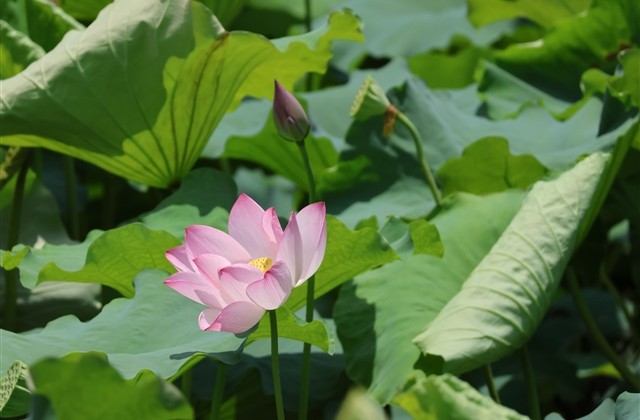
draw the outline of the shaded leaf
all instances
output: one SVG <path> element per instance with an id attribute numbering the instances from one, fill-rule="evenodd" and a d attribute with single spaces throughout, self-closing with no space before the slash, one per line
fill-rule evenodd
<path id="1" fill-rule="evenodd" d="M 509 153 L 509 144 L 505 139 L 497 137 L 488 137 L 479 140 L 465 148 L 461 157 L 452 159 L 445 163 L 438 171 L 438 178 L 444 183 L 443 194 L 447 195 L 456 191 L 460 191 L 478 194 L 484 194 L 501 191 L 511 188 L 519 188 L 524 189 L 543 177 L 547 171 L 532 155 L 523 155 L 515 156 Z"/>
<path id="2" fill-rule="evenodd" d="M 524 420 L 528 418 L 511 409 L 496 403 L 489 397 L 481 394 L 469 384 L 448 373 L 440 376 L 432 375 L 414 380 L 406 386 L 404 390 L 395 396 L 393 401 L 409 413 L 413 419 L 418 420 L 454 418 L 466 419 L 473 418 L 512 419 Z"/>
<path id="3" fill-rule="evenodd" d="M 229 362 L 235 361 L 235 353 L 245 339 L 226 333 L 201 331 L 197 324 L 197 317 L 203 306 L 184 298 L 161 282 L 168 277 L 168 273 L 158 270 L 149 270 L 139 274 L 135 282 L 136 294 L 132 299 L 118 298 L 107 304 L 97 316 L 88 322 L 81 322 L 73 316 L 65 316 L 52 321 L 43 329 L 22 335 L 0 329 L 3 356 L 0 361 L 0 372 L 4 373 L 9 368 L 11 361 L 19 359 L 30 365 L 45 357 L 60 357 L 69 353 L 94 351 L 106 353 L 111 365 L 125 378 L 134 378 L 140 370 L 147 369 L 164 378 L 176 377 L 182 366 L 194 364 L 207 355 Z"/>
<path id="4" fill-rule="evenodd" d="M 192 407 L 176 387 L 158 377 L 151 371 L 143 370 L 134 379 L 124 380 L 117 370 L 110 366 L 105 354 L 93 352 L 87 353 L 73 353 L 58 359 L 48 358 L 33 365 L 30 370 L 37 393 L 46 396 L 51 403 L 58 418 L 109 418 L 132 419 L 191 419 L 194 415 Z"/>
<path id="5" fill-rule="evenodd" d="M 488 255 L 478 264 L 460 290 L 414 340 L 424 354 L 443 356 L 445 361 L 444 371 L 459 373 L 493 362 L 523 345 L 536 329 L 547 310 L 569 259 L 572 255 L 581 222 L 590 206 L 600 178 L 609 155 L 599 153 L 590 156 L 555 180 L 536 183 L 519 212 Z"/>
<path id="6" fill-rule="evenodd" d="M 65 12 L 76 19 L 84 21 L 89 21 L 94 20 L 102 9 L 114 0 L 59 0 L 58 4 Z"/>
<path id="7" fill-rule="evenodd" d="M 27 36 L 21 32 L 17 31 L 4 21 L 0 20 L 0 79 L 5 79 L 15 75 L 24 69 L 27 65 L 36 60 L 45 54 L 44 50 Z"/>
<path id="8" fill-rule="evenodd" d="M 21 32 L 27 36 L 34 42 L 39 45 L 46 51 L 52 50 L 62 39 L 67 32 L 84 28 L 84 26 L 77 22 L 54 3 L 46 0 L 5 0 L 0 10 L 0 19 L 4 20 L 15 29 Z"/>

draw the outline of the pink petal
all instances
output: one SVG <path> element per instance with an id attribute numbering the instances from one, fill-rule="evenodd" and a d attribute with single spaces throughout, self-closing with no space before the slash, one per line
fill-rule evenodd
<path id="1" fill-rule="evenodd" d="M 207 330 L 222 331 L 234 333 L 241 333 L 247 331 L 258 323 L 264 314 L 265 310 L 251 302 L 239 301 L 231 304 L 223 309 L 212 321 L 215 311 L 203 311 L 200 317 L 199 324 L 201 328 L 209 322 L 209 327 L 203 328 Z"/>
<path id="2" fill-rule="evenodd" d="M 207 308 L 200 313 L 198 321 L 199 327 L 202 331 L 211 330 L 220 331 L 219 329 L 215 329 L 216 327 L 219 328 L 219 325 L 215 326 L 213 325 L 220 314 L 222 309 L 211 308 Z"/>
<path id="3" fill-rule="evenodd" d="M 187 249 L 186 245 L 181 245 L 166 251 L 165 255 L 167 259 L 177 270 L 182 271 L 194 271 L 189 257 L 188 256 Z"/>
<path id="4" fill-rule="evenodd" d="M 250 284 L 247 288 L 247 294 L 256 304 L 268 310 L 276 309 L 281 306 L 290 294 L 293 287 L 293 283 L 290 272 L 286 264 L 282 261 L 278 261 L 271 269 L 266 272 L 263 279 Z"/>
<path id="5" fill-rule="evenodd" d="M 219 255 L 213 254 L 199 254 L 193 261 L 199 272 L 211 281 L 212 284 L 219 288 L 221 287 L 220 285 L 219 270 L 231 264 L 227 259 Z"/>
<path id="6" fill-rule="evenodd" d="M 288 224 L 284 231 L 283 237 L 278 252 L 277 261 L 281 260 L 285 262 L 290 271 L 293 281 L 297 283 L 301 277 L 304 269 L 302 236 L 299 229 L 295 213 L 292 213 Z"/>
<path id="7" fill-rule="evenodd" d="M 191 272 L 179 272 L 172 275 L 163 282 L 165 284 L 184 296 L 194 301 L 207 306 L 221 308 L 225 305 L 225 300 L 221 294 L 210 282 L 207 278 L 199 274 Z"/>
<path id="8" fill-rule="evenodd" d="M 274 258 L 276 250 L 275 237 L 272 222 L 274 216 L 277 222 L 277 218 L 272 208 L 266 211 L 246 194 L 241 194 L 234 205 L 230 212 L 228 229 L 230 235 L 240 243 L 248 252 L 254 258 L 267 257 Z"/>
<path id="9" fill-rule="evenodd" d="M 251 258 L 249 254 L 236 240 L 226 233 L 208 226 L 198 225 L 187 226 L 185 238 L 186 245 L 193 256 L 204 254 L 216 254 L 224 257 L 231 262 L 248 262 Z"/>
<path id="10" fill-rule="evenodd" d="M 246 291 L 248 285 L 262 279 L 264 275 L 258 268 L 245 264 L 240 264 L 236 265 L 231 265 L 220 270 L 220 277 L 221 285 L 230 296 L 235 300 L 249 300 Z"/>
<path id="11" fill-rule="evenodd" d="M 300 279 L 296 285 L 297 286 L 316 272 L 323 260 L 326 248 L 326 211 L 324 202 L 320 202 L 311 204 L 302 209 L 297 215 L 297 222 L 302 240 L 304 265 Z"/>

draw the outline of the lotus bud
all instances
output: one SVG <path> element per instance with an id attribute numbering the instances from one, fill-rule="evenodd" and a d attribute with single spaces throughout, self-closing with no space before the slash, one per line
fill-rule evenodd
<path id="1" fill-rule="evenodd" d="M 304 110 L 296 98 L 275 80 L 275 89 L 273 105 L 273 116 L 275 125 L 278 132 L 283 139 L 293 142 L 302 142 L 308 135 L 310 128 L 310 123 Z"/>

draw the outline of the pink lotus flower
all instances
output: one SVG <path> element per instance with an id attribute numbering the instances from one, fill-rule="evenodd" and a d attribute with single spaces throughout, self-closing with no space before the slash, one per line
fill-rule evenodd
<path id="1" fill-rule="evenodd" d="M 166 256 L 178 271 L 163 282 L 186 297 L 208 307 L 200 313 L 199 325 L 202 330 L 226 331 L 236 333 L 244 332 L 254 326 L 267 310 L 276 309 L 284 303 L 294 288 L 300 285 L 316 272 L 324 256 L 326 245 L 325 203 L 312 203 L 297 213 L 292 213 L 284 232 L 273 208 L 263 209 L 247 195 L 241 194 L 230 213 L 227 233 L 208 226 L 193 225 L 186 228 L 185 244 L 167 251 Z"/>

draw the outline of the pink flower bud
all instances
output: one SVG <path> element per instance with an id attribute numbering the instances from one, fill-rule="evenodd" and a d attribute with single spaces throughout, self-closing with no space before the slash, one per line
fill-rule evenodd
<path id="1" fill-rule="evenodd" d="M 302 142 L 307 136 L 310 129 L 310 123 L 304 110 L 296 98 L 281 85 L 275 80 L 275 89 L 273 105 L 273 116 L 275 125 L 280 136 L 289 141 L 294 142 Z"/>

